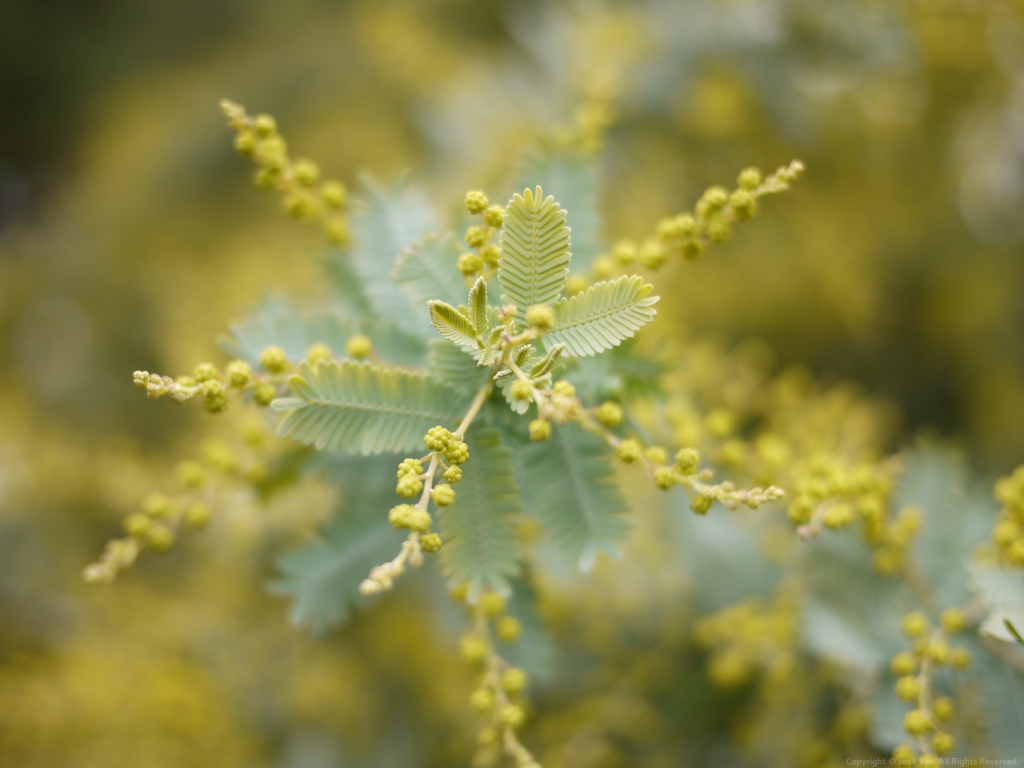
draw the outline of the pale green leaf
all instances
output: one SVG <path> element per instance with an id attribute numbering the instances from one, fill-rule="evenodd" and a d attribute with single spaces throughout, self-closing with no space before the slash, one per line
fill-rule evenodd
<path id="1" fill-rule="evenodd" d="M 428 302 L 436 299 L 455 305 L 459 304 L 465 294 L 465 282 L 456 266 L 460 250 L 452 237 L 428 236 L 403 251 L 395 264 L 392 277 L 416 309 L 425 310 Z"/>
<path id="2" fill-rule="evenodd" d="M 579 357 L 594 355 L 617 346 L 624 340 L 633 336 L 638 329 L 652 320 L 657 311 L 653 307 L 659 297 L 649 295 L 654 287 L 644 284 L 640 276 L 624 276 L 609 282 L 599 282 L 572 298 L 564 298 L 554 304 L 556 327 L 545 336 L 548 342 L 565 344 L 568 354 Z"/>
<path id="3" fill-rule="evenodd" d="M 487 287 L 486 282 L 481 275 L 477 280 L 470 291 L 468 301 L 469 318 L 475 329 L 478 337 L 482 338 L 487 335 L 489 324 L 487 300 Z"/>
<path id="4" fill-rule="evenodd" d="M 549 373 L 566 348 L 564 344 L 559 343 L 552 346 L 544 357 L 532 366 L 529 372 L 530 378 L 535 378 Z"/>
<path id="5" fill-rule="evenodd" d="M 482 386 L 487 377 L 488 369 L 477 364 L 472 357 L 465 354 L 461 349 L 444 339 L 433 339 L 428 344 L 427 364 L 431 377 L 451 386 L 459 395 L 472 395 Z"/>
<path id="6" fill-rule="evenodd" d="M 404 330 L 429 338 L 430 332 L 424 316 L 410 312 L 408 299 L 391 278 L 393 268 L 401 253 L 438 228 L 434 214 L 426 199 L 403 183 L 389 191 L 369 176 L 361 178 L 365 193 L 356 203 L 351 217 L 352 245 L 348 255 L 351 272 L 357 277 L 368 305 L 376 316 L 392 320 Z"/>
<path id="7" fill-rule="evenodd" d="M 227 354 L 243 359 L 255 366 L 259 365 L 262 351 L 270 346 L 278 346 L 284 349 L 288 358 L 296 361 L 303 360 L 312 344 L 323 343 L 330 348 L 335 358 L 344 358 L 348 341 L 354 334 L 363 334 L 369 337 L 378 356 L 389 363 L 405 365 L 417 365 L 423 361 L 424 344 L 422 338 L 402 331 L 392 324 L 379 319 L 355 316 L 343 307 L 335 305 L 309 310 L 305 310 L 289 302 L 274 298 L 244 320 L 231 325 L 229 336 L 222 340 L 221 345 Z"/>
<path id="8" fill-rule="evenodd" d="M 431 322 L 435 328 L 442 336 L 463 349 L 473 352 L 478 351 L 480 346 L 477 337 L 476 330 L 469 318 L 464 315 L 456 308 L 442 301 L 430 301 L 428 304 Z"/>
<path id="9" fill-rule="evenodd" d="M 610 447 L 599 437 L 574 426 L 553 428 L 550 440 L 542 443 L 524 442 L 516 448 L 517 469 L 523 479 L 522 492 L 528 509 L 536 514 L 559 550 L 575 561 L 581 570 L 586 571 L 592 567 L 598 553 L 602 551 L 613 557 L 619 557 L 617 543 L 625 537 L 629 527 L 624 515 L 628 508 L 618 487 L 614 482 Z"/>
<path id="10" fill-rule="evenodd" d="M 403 536 L 388 523 L 385 511 L 392 493 L 394 474 L 394 460 L 389 458 L 369 458 L 344 456 L 341 464 L 332 464 L 330 478 L 342 482 L 346 499 L 333 520 L 321 528 L 318 534 L 296 549 L 286 553 L 277 560 L 278 578 L 270 584 L 271 592 L 292 597 L 291 619 L 297 624 L 308 626 L 317 633 L 344 621 L 363 599 L 358 592 L 358 586 L 372 567 L 390 558 L 398 549 Z"/>
<path id="11" fill-rule="evenodd" d="M 469 584 L 469 600 L 475 602 L 482 589 L 488 588 L 503 594 L 509 593 L 509 579 L 519 571 L 519 549 L 516 541 L 515 528 L 522 511 L 509 450 L 501 445 L 499 434 L 493 430 L 478 430 L 470 433 L 467 439 L 471 458 L 464 468 L 463 480 L 456 486 L 456 498 L 453 504 L 438 510 L 440 532 L 444 545 L 441 551 L 442 566 L 452 586 Z"/>
<path id="12" fill-rule="evenodd" d="M 438 381 L 402 370 L 381 368 L 365 363 L 324 361 L 313 367 L 304 362 L 290 381 L 290 387 L 295 396 L 274 400 L 273 409 L 289 412 L 279 429 L 279 433 L 321 450 L 340 450 L 365 454 L 407 451 L 422 446 L 422 437 L 431 426 L 457 423 L 462 416 L 463 401 L 453 389 Z"/>
<path id="13" fill-rule="evenodd" d="M 525 190 L 522 195 L 516 194 L 509 203 L 501 234 L 501 259 L 497 275 L 503 291 L 503 302 L 514 305 L 519 311 L 518 324 L 523 324 L 527 309 L 536 304 L 552 304 L 558 299 L 564 286 L 570 260 L 569 245 L 569 230 L 565 223 L 567 213 L 549 196 L 544 199 L 542 189 L 538 186 L 535 191 Z"/>

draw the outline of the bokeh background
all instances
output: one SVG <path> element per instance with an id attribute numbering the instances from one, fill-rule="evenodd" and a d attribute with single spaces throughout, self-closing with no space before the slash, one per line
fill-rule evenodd
<path id="1" fill-rule="evenodd" d="M 350 183 L 365 169 L 389 180 L 408 170 L 443 210 L 454 210 L 466 189 L 484 187 L 500 197 L 513 159 L 571 119 L 595 82 L 610 77 L 615 115 L 601 164 L 605 242 L 646 235 L 663 215 L 688 208 L 711 183 L 729 184 L 744 165 L 773 168 L 799 156 L 809 169 L 792 193 L 766 201 L 760 216 L 699 263 L 673 266 L 656 275 L 665 308 L 656 330 L 679 343 L 734 347 L 755 340 L 779 366 L 799 364 L 826 382 L 851 379 L 902 413 L 895 446 L 924 431 L 958 443 L 982 477 L 1006 471 L 1024 459 L 1024 37 L 1024 3 L 1009 1 L 646 0 L 642 2 L 508 3 L 485 0 L 131 2 L 127 0 L 3 0 L 0 4 L 0 617 L 0 764 L 15 766 L 230 766 L 467 765 L 472 741 L 468 675 L 414 593 L 396 595 L 336 633 L 315 639 L 287 625 L 287 604 L 266 594 L 274 552 L 301 538 L 333 502 L 309 489 L 236 509 L 223 524 L 105 589 L 83 585 L 79 574 L 145 493 L 171 481 L 176 462 L 195 454 L 203 440 L 259 428 L 241 416 L 218 417 L 148 401 L 131 385 L 132 370 L 187 371 L 200 359 L 222 359 L 216 341 L 229 325 L 270 295 L 323 299 L 323 246 L 316 235 L 279 216 L 279 201 L 254 190 L 249 166 L 234 154 L 216 102 L 224 96 L 275 115 L 293 150 Z M 580 744 L 573 765 L 617 765 L 614 748 L 591 749 L 593 722 L 625 723 L 640 738 L 672 740 L 651 702 L 590 700 L 588 690 L 615 688 L 611 661 L 546 698 L 549 743 Z M 674 675 L 699 674 L 671 611 L 659 610 L 646 631 L 676 654 L 650 652 L 639 678 L 656 682 L 670 657 Z M 704 699 L 694 732 L 728 727 L 729 697 Z"/>

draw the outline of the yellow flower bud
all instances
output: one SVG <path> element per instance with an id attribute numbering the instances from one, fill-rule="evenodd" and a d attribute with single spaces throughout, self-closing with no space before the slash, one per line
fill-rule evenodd
<path id="1" fill-rule="evenodd" d="M 271 374 L 281 373 L 286 370 L 288 363 L 285 351 L 280 346 L 270 346 L 263 350 L 260 357 L 262 366 Z"/>
<path id="2" fill-rule="evenodd" d="M 357 334 L 349 338 L 346 347 L 346 351 L 349 356 L 355 359 L 364 359 L 370 357 L 373 351 L 372 343 L 368 336 Z"/>

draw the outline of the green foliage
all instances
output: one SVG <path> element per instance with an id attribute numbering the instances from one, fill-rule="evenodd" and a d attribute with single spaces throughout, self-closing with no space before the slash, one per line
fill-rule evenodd
<path id="1" fill-rule="evenodd" d="M 431 377 L 446 384 L 462 396 L 470 396 L 482 386 L 487 376 L 487 369 L 477 365 L 473 358 L 465 354 L 462 350 L 445 339 L 433 339 L 428 344 L 427 367 Z"/>
<path id="2" fill-rule="evenodd" d="M 394 266 L 392 278 L 415 307 L 426 307 L 428 301 L 435 299 L 458 305 L 465 294 L 465 285 L 456 268 L 456 263 L 460 252 L 453 238 L 447 237 L 428 236 L 403 251 Z"/>
<path id="3" fill-rule="evenodd" d="M 591 356 L 615 347 L 653 319 L 656 312 L 653 306 L 659 298 L 650 296 L 654 286 L 644 284 L 639 276 L 624 277 L 608 282 L 600 282 L 574 297 L 563 298 L 555 303 L 556 327 L 547 337 L 551 342 L 564 344 L 568 354 L 579 357 Z"/>
<path id="4" fill-rule="evenodd" d="M 278 431 L 283 436 L 289 436 L 307 445 L 314 445 L 321 450 L 343 450 L 365 454 L 411 450 L 420 444 L 423 433 L 433 425 L 453 421 L 461 415 L 461 403 L 455 391 L 440 382 L 400 370 L 379 368 L 369 363 L 340 362 L 319 362 L 316 368 L 304 362 L 298 372 L 289 382 L 293 397 L 280 398 L 272 404 L 276 410 L 288 412 Z"/>
<path id="5" fill-rule="evenodd" d="M 502 301 L 517 307 L 521 325 L 527 311 L 532 305 L 554 303 L 560 296 L 567 275 L 570 260 L 569 245 L 569 230 L 565 223 L 567 213 L 549 196 L 544 199 L 542 189 L 538 187 L 533 191 L 526 189 L 522 195 L 516 193 L 509 204 L 501 236 L 502 258 L 497 272 L 503 292 Z"/>
<path id="6" fill-rule="evenodd" d="M 426 199 L 403 182 L 390 192 L 367 175 L 362 180 L 366 198 L 354 209 L 351 226 L 353 243 L 348 258 L 352 272 L 359 282 L 361 291 L 374 315 L 394 322 L 405 331 L 429 337 L 429 331 L 422 316 L 408 311 L 408 300 L 392 279 L 392 271 L 399 255 L 419 242 L 429 233 L 436 231 L 437 225 L 433 212 Z M 443 258 L 440 242 L 437 251 L 423 252 L 422 260 Z M 407 281 L 404 285 L 416 295 L 420 281 L 414 280 L 415 288 Z M 405 260 L 405 274 L 415 269 Z M 426 269 L 422 261 L 419 265 L 421 274 Z"/>
<path id="7" fill-rule="evenodd" d="M 471 438 L 472 466 L 459 485 L 455 503 L 439 510 L 440 533 L 445 544 L 442 550 L 442 566 L 452 586 L 468 585 L 470 602 L 477 602 L 482 590 L 489 589 L 504 595 L 511 591 L 509 580 L 519 571 L 519 549 L 516 540 L 515 527 L 522 512 L 510 451 L 501 444 L 499 432 L 493 430 L 473 431 Z"/>
<path id="8" fill-rule="evenodd" d="M 289 360 L 303 360 L 311 346 L 318 343 L 326 344 L 337 358 L 344 355 L 347 343 L 353 334 L 361 333 L 369 337 L 374 349 L 381 358 L 395 364 L 414 365 L 419 363 L 423 356 L 423 343 L 421 339 L 397 328 L 394 324 L 368 317 L 359 317 L 351 306 L 339 303 L 320 309 L 303 311 L 290 303 L 280 300 L 272 300 L 242 321 L 232 324 L 230 335 L 223 340 L 221 346 L 229 355 L 245 360 L 254 366 L 259 365 L 262 352 L 270 346 L 281 347 Z"/>
<path id="9" fill-rule="evenodd" d="M 477 330 L 471 319 L 452 306 L 440 301 L 430 301 L 429 306 L 430 318 L 433 325 L 442 336 L 466 351 L 473 351 L 478 350 L 482 342 L 477 335 Z"/>
<path id="10" fill-rule="evenodd" d="M 591 569 L 598 553 L 603 552 L 613 557 L 619 557 L 618 545 L 628 532 L 628 524 L 623 515 L 629 510 L 619 489 L 612 479 L 611 449 L 598 437 L 573 426 L 553 430 L 550 439 L 544 443 L 522 445 L 515 450 L 516 464 L 526 505 L 539 519 L 558 550 L 585 572 Z"/>
<path id="11" fill-rule="evenodd" d="M 347 459 L 345 465 L 333 468 L 334 475 L 346 478 L 347 498 L 333 519 L 319 530 L 318 534 L 300 547 L 284 554 L 277 559 L 278 578 L 271 583 L 272 592 L 290 597 L 292 601 L 291 617 L 294 622 L 319 633 L 346 620 L 362 600 L 358 592 L 359 583 L 369 569 L 389 555 L 400 537 L 378 512 L 387 499 L 386 489 L 393 473 L 390 461 L 377 459 Z"/>

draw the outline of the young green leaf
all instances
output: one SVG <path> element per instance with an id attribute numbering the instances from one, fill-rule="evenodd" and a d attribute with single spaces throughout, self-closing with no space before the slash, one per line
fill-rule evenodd
<path id="1" fill-rule="evenodd" d="M 566 348 L 565 344 L 559 343 L 552 346 L 544 357 L 532 366 L 529 373 L 530 378 L 542 376 L 550 371 Z"/>
<path id="2" fill-rule="evenodd" d="M 470 291 L 468 299 L 469 318 L 475 329 L 478 337 L 482 338 L 487 335 L 489 322 L 488 318 L 487 291 L 486 281 L 481 275 L 477 280 Z"/>
<path id="3" fill-rule="evenodd" d="M 653 307 L 659 297 L 649 295 L 654 287 L 645 284 L 639 276 L 623 276 L 613 281 L 597 283 L 576 296 L 559 300 L 553 307 L 556 318 L 556 327 L 545 337 L 550 343 L 564 343 L 569 354 L 578 357 L 593 355 L 612 348 L 633 335 L 641 327 L 652 320 L 657 311 Z"/>
<path id="4" fill-rule="evenodd" d="M 565 282 L 570 260 L 569 246 L 570 242 L 569 230 L 565 223 L 567 213 L 550 197 L 544 198 L 541 188 L 537 187 L 535 191 L 525 190 L 522 195 L 516 194 L 509 203 L 501 235 L 501 248 L 502 256 L 497 274 L 503 291 L 502 301 L 519 309 L 518 323 L 522 326 L 527 309 L 536 304 L 552 304 L 559 298 Z"/>
<path id="5" fill-rule="evenodd" d="M 428 236 L 403 251 L 395 264 L 391 277 L 416 308 L 423 309 L 432 298 L 452 304 L 459 304 L 466 288 L 456 266 L 460 250 L 452 237 Z"/>
<path id="6" fill-rule="evenodd" d="M 275 410 L 289 412 L 279 429 L 279 433 L 321 450 L 342 450 L 367 455 L 376 453 L 406 451 L 422 446 L 422 436 L 433 425 L 458 422 L 462 415 L 462 399 L 451 388 L 433 379 L 396 369 L 385 369 L 366 363 L 323 361 L 315 367 L 303 362 L 298 374 L 290 379 L 290 387 L 295 396 L 277 399 L 272 405 Z"/>
<path id="7" fill-rule="evenodd" d="M 444 545 L 441 551 L 443 569 L 453 587 L 468 582 L 470 601 L 474 602 L 485 587 L 506 595 L 509 591 L 508 579 L 519 571 L 519 551 L 515 535 L 515 527 L 521 512 L 521 504 L 517 490 L 510 451 L 501 444 L 499 434 L 493 430 L 481 430 L 470 433 L 469 441 L 472 458 L 457 489 L 455 501 L 451 506 L 440 508 L 438 513 L 440 532 Z"/>
<path id="8" fill-rule="evenodd" d="M 454 307 L 442 301 L 430 301 L 428 305 L 432 324 L 442 336 L 465 350 L 476 352 L 479 348 L 476 329 L 469 318 L 464 315 Z"/>

